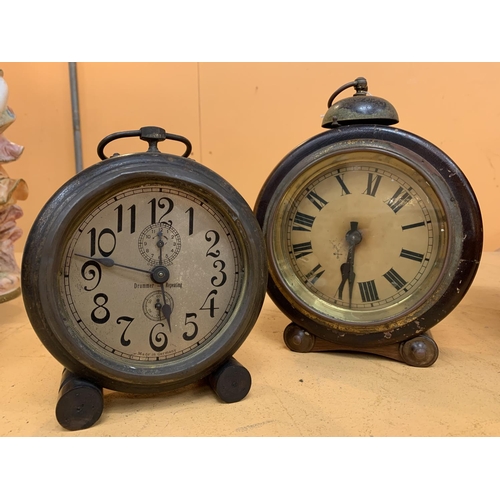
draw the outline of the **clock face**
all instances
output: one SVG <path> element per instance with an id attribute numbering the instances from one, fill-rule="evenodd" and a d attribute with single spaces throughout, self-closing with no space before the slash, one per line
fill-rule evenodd
<path id="1" fill-rule="evenodd" d="M 403 316 L 429 298 L 437 284 L 445 262 L 450 238 L 446 212 L 440 197 L 428 178 L 406 160 L 396 155 L 370 150 L 329 155 L 314 160 L 284 183 L 281 197 L 275 200 L 275 211 L 267 232 L 271 275 L 287 299 L 327 322 L 335 321 L 340 325 L 353 325 L 385 328 L 389 322 Z"/>
<path id="2" fill-rule="evenodd" d="M 226 224 L 223 216 L 203 198 L 189 191 L 153 183 L 128 188 L 115 192 L 81 217 L 67 239 L 59 271 L 59 290 L 63 313 L 73 333 L 102 357 L 122 363 L 131 361 L 139 367 L 181 358 L 204 347 L 222 329 L 234 310 L 241 287 L 242 259 L 234 230 Z"/>

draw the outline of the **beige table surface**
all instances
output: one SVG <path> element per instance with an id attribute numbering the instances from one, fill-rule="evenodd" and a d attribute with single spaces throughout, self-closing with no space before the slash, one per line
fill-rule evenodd
<path id="1" fill-rule="evenodd" d="M 131 395 L 104 390 L 104 414 L 91 429 L 71 432 L 59 426 L 54 413 L 62 366 L 44 349 L 28 322 L 21 297 L 0 305 L 0 436 L 287 436 L 500 436 L 500 253 L 484 253 L 476 279 L 468 293 L 456 309 L 431 331 L 441 351 L 437 362 L 430 368 L 416 368 L 388 359 L 371 355 L 344 353 L 293 353 L 284 346 L 281 333 L 289 321 L 267 297 L 257 324 L 235 356 L 252 374 L 252 387 L 245 400 L 232 404 L 221 403 L 207 385 L 201 382 L 170 393 L 154 395 Z"/>

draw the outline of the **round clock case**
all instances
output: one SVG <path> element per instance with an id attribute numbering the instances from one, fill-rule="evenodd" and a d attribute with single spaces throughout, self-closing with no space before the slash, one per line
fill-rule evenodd
<path id="1" fill-rule="evenodd" d="M 102 140 L 97 150 L 103 160 L 79 173 L 58 190 L 42 209 L 29 234 L 22 262 L 22 290 L 29 319 L 40 339 L 53 356 L 71 372 L 100 386 L 119 391 L 144 393 L 168 390 L 183 386 L 210 375 L 237 351 L 255 324 L 264 299 L 267 270 L 261 230 L 250 208 L 238 192 L 216 173 L 187 157 L 191 149 L 189 141 L 157 127 L 144 127 L 140 130 L 114 133 Z M 148 152 L 106 157 L 103 148 L 114 139 L 135 135 L 149 142 Z M 184 157 L 159 152 L 157 142 L 166 139 L 182 141 L 187 147 Z"/>
<path id="2" fill-rule="evenodd" d="M 330 129 L 309 139 L 287 155 L 270 174 L 257 199 L 255 211 L 265 237 L 269 267 L 268 293 L 275 303 L 293 322 L 285 331 L 285 342 L 290 349 L 303 352 L 314 350 L 358 350 L 386 355 L 416 366 L 429 366 L 437 359 L 438 349 L 428 331 L 457 306 L 471 284 L 479 264 L 482 247 L 482 225 L 479 207 L 472 189 L 463 172 L 443 151 L 419 136 L 391 126 L 399 120 L 395 108 L 385 100 L 368 95 L 366 79 L 360 78 L 340 88 L 330 99 L 323 125 Z M 356 95 L 333 104 L 334 97 L 350 86 L 356 87 Z M 405 342 L 412 338 L 418 340 L 404 346 Z"/>

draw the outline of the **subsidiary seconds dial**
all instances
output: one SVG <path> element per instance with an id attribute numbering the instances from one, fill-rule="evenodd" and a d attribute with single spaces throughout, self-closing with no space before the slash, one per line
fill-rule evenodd
<path id="1" fill-rule="evenodd" d="M 122 190 L 103 202 L 84 219 L 73 232 L 66 247 L 60 277 L 61 299 L 73 328 L 80 332 L 84 341 L 105 356 L 147 362 L 178 358 L 208 342 L 234 308 L 240 286 L 241 260 L 233 231 L 224 221 L 219 213 L 201 197 L 181 189 L 152 184 Z"/>

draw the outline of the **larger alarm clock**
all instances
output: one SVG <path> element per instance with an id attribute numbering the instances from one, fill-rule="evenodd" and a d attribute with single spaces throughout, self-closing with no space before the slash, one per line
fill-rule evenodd
<path id="1" fill-rule="evenodd" d="M 266 292 L 267 268 L 262 233 L 251 209 L 237 191 L 215 172 L 188 158 L 192 146 L 186 138 L 168 133 L 157 127 L 144 127 L 139 130 L 112 134 L 101 141 L 97 149 L 102 161 L 78 174 L 58 190 L 40 212 L 27 239 L 22 266 L 22 290 L 28 317 L 37 335 L 50 352 L 66 369 L 62 386 L 68 382 L 68 373 L 96 386 L 124 392 L 147 393 L 174 389 L 213 375 L 221 367 L 230 365 L 229 373 L 236 372 L 232 356 L 241 345 L 257 320 Z M 150 144 L 147 152 L 105 157 L 104 147 L 113 140 L 136 135 Z M 157 143 L 166 139 L 182 141 L 187 147 L 183 157 L 159 152 Z M 242 398 L 250 388 L 247 376 L 243 394 L 229 395 L 225 400 Z M 241 382 L 228 377 L 229 393 Z"/>
<path id="2" fill-rule="evenodd" d="M 479 206 L 470 184 L 460 169 L 443 151 L 419 136 L 391 126 L 399 122 L 397 112 L 388 101 L 368 94 L 367 79 L 359 78 L 339 88 L 330 98 L 322 126 L 329 130 L 313 137 L 288 154 L 270 174 L 257 199 L 255 211 L 265 237 L 269 267 L 268 293 L 275 303 L 293 321 L 284 331 L 285 344 L 293 351 L 348 350 L 379 354 L 417 366 L 431 366 L 438 358 L 438 347 L 429 331 L 456 307 L 472 283 L 479 264 L 482 248 L 482 224 Z M 356 87 L 354 96 L 334 102 L 338 94 L 350 87 Z"/>

